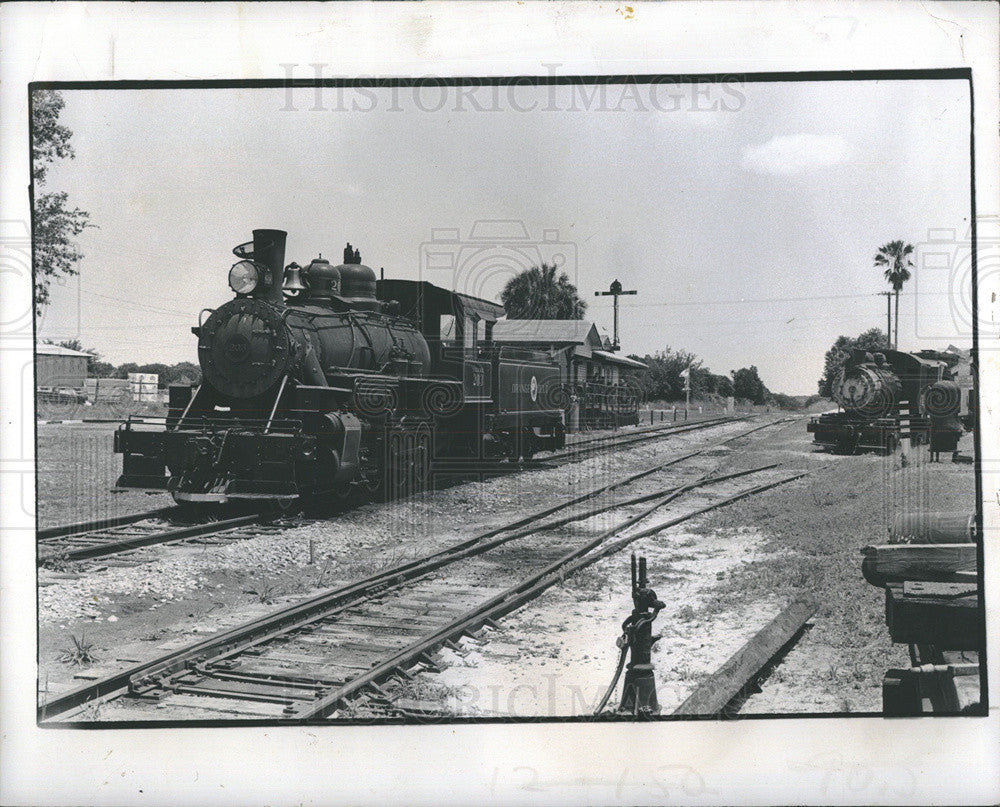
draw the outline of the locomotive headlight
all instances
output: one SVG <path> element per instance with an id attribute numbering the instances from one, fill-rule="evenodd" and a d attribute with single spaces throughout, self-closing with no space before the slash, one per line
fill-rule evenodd
<path id="1" fill-rule="evenodd" d="M 231 269 L 229 275 L 229 284 L 232 290 L 238 294 L 244 295 L 252 293 L 256 289 L 260 282 L 260 273 L 258 267 L 252 261 L 244 260 L 235 264 Z"/>

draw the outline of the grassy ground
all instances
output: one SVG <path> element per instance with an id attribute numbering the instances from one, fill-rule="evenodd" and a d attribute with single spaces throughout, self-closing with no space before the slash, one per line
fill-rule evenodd
<path id="1" fill-rule="evenodd" d="M 129 401 L 119 402 L 103 402 L 91 405 L 60 403 L 49 403 L 38 401 L 36 405 L 36 416 L 38 420 L 116 419 L 124 420 L 130 415 L 141 415 L 162 417 L 166 415 L 167 408 L 165 404 L 155 403 L 136 403 Z"/>
<path id="2" fill-rule="evenodd" d="M 777 451 L 734 459 L 733 467 L 782 460 L 785 468 L 802 468 L 811 472 L 807 480 L 714 512 L 697 527 L 700 532 L 731 531 L 752 527 L 767 536 L 764 557 L 745 563 L 731 572 L 703 608 L 707 610 L 733 610 L 771 596 L 786 601 L 806 592 L 813 594 L 820 605 L 808 643 L 827 649 L 836 661 L 829 674 L 840 686 L 848 684 L 859 690 L 877 686 L 886 668 L 898 664 L 906 653 L 891 644 L 885 623 L 884 592 L 868 584 L 861 575 L 861 548 L 867 545 L 886 542 L 891 519 L 899 510 L 974 510 L 973 470 L 971 465 L 929 464 L 921 458 L 903 467 L 899 458 L 870 455 L 839 457 L 818 453 L 787 454 Z"/>
<path id="3" fill-rule="evenodd" d="M 117 424 L 43 425 L 37 427 L 37 510 L 39 526 L 43 527 L 147 510 L 172 504 L 172 500 L 165 494 L 148 495 L 140 492 L 111 493 L 112 489 L 121 471 L 121 456 L 113 452 L 113 434 Z"/>

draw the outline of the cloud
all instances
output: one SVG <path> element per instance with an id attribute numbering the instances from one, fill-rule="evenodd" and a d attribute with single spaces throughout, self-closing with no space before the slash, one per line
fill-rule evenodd
<path id="1" fill-rule="evenodd" d="M 823 135 L 801 133 L 797 134 L 777 136 L 760 145 L 743 147 L 742 168 L 756 173 L 775 175 L 791 175 L 818 167 L 833 165 L 845 162 L 851 154 L 851 146 L 846 140 L 838 135 Z"/>

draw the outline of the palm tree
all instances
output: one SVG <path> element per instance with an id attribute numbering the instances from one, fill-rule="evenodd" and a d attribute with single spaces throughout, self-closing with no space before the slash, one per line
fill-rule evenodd
<path id="1" fill-rule="evenodd" d="M 898 349 L 899 294 L 905 282 L 911 278 L 910 269 L 914 266 L 909 257 L 913 250 L 914 246 L 899 240 L 894 240 L 880 247 L 874 258 L 875 267 L 884 267 L 884 277 L 891 286 L 895 294 L 895 329 L 894 348 Z"/>
<path id="2" fill-rule="evenodd" d="M 500 296 L 509 319 L 582 319 L 586 309 L 586 303 L 580 299 L 576 289 L 565 272 L 559 273 L 556 266 L 543 263 L 521 272 L 507 282 Z"/>

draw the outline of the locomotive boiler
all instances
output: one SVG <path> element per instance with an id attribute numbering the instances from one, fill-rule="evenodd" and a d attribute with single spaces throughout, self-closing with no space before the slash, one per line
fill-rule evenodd
<path id="1" fill-rule="evenodd" d="M 933 428 L 957 419 L 961 397 L 959 387 L 952 378 L 947 362 L 920 355 L 891 350 L 873 352 L 855 349 L 851 352 L 837 373 L 831 385 L 833 399 L 840 407 L 839 412 L 823 414 L 810 420 L 807 430 L 814 435 L 814 442 L 842 453 L 852 453 L 862 449 L 894 450 L 902 436 L 908 435 L 915 445 L 928 442 Z"/>
<path id="2" fill-rule="evenodd" d="M 517 460 L 565 443 L 558 368 L 546 356 L 514 354 L 491 343 L 492 323 L 505 312 L 500 305 L 418 281 L 379 280 L 349 243 L 339 266 L 320 256 L 303 266 L 284 263 L 286 232 L 260 229 L 251 241 L 232 250 L 239 260 L 229 270 L 229 284 L 235 296 L 193 327 L 203 377 L 200 386 L 171 386 L 167 418 L 162 424 L 132 417 L 115 432 L 115 451 L 123 455 L 123 471 L 117 487 L 169 491 L 178 502 L 224 502 L 234 499 L 259 499 L 285 503 L 307 494 L 390 496 L 425 486 L 435 460 Z M 447 319 L 453 326 L 443 338 L 441 323 Z"/>

